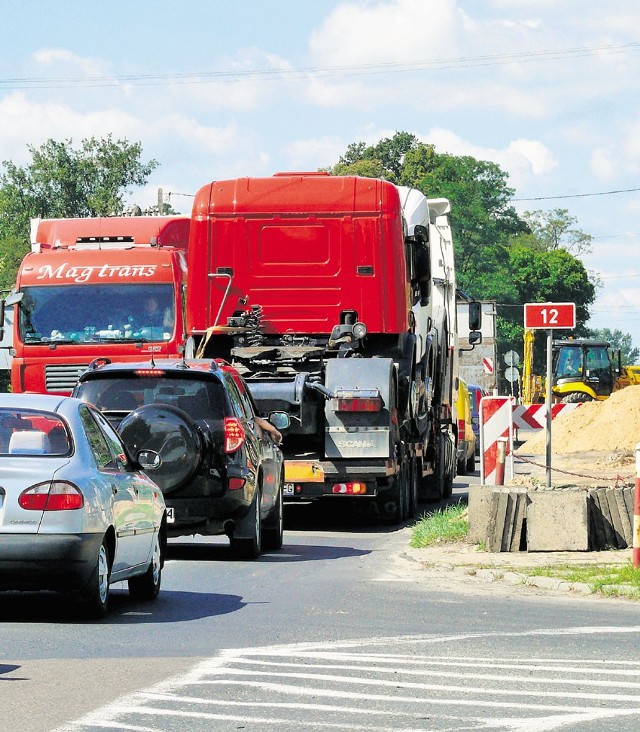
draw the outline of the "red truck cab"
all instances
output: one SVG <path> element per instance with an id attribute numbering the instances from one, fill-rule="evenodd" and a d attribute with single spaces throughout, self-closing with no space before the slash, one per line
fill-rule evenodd
<path id="1" fill-rule="evenodd" d="M 229 317 L 257 303 L 262 307 L 262 323 L 266 334 L 330 334 L 343 312 L 352 311 L 365 323 L 370 333 L 397 334 L 408 330 L 410 313 L 400 198 L 396 187 L 385 181 L 367 178 L 329 176 L 324 173 L 288 173 L 266 178 L 242 178 L 214 182 L 199 189 L 194 201 L 189 257 L 187 329 L 195 335 L 205 333 L 210 326 L 226 326 Z"/>
<path id="2" fill-rule="evenodd" d="M 8 302 L 16 303 L 14 322 L 11 380 L 13 391 L 67 394 L 71 392 L 80 374 L 95 357 L 136 361 L 151 355 L 164 357 L 178 355 L 184 343 L 183 288 L 186 277 L 186 255 L 190 221 L 187 216 L 145 217 L 128 217 L 35 220 L 32 227 L 32 251 L 25 256 L 19 268 L 15 289 Z"/>

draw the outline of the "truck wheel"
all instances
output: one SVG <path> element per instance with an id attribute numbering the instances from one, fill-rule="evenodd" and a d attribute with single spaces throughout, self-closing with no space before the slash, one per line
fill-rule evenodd
<path id="1" fill-rule="evenodd" d="M 441 475 L 442 493 L 442 498 L 450 498 L 453 491 L 453 483 L 455 475 L 456 451 L 455 443 L 447 437 L 447 434 L 441 432 L 439 437 L 440 443 L 440 466 L 438 471 Z"/>
<path id="2" fill-rule="evenodd" d="M 408 462 L 408 510 L 407 514 L 409 518 L 416 518 L 418 514 L 418 491 L 417 460 L 415 456 L 412 456 Z"/>
<path id="3" fill-rule="evenodd" d="M 475 471 L 475 450 L 474 453 L 467 459 L 466 466 L 466 474 L 474 473 Z"/>
<path id="4" fill-rule="evenodd" d="M 466 455 L 459 460 L 457 460 L 457 475 L 463 476 L 467 474 L 467 466 Z"/>
<path id="5" fill-rule="evenodd" d="M 257 485 L 254 495 L 248 514 L 239 523 L 230 540 L 231 551 L 234 558 L 250 560 L 257 559 L 260 555 L 262 548 L 262 530 L 260 510 L 261 498 L 261 491 Z"/>
<path id="6" fill-rule="evenodd" d="M 392 480 L 391 486 L 383 490 L 378 497 L 378 506 L 384 522 L 390 524 L 398 524 L 405 520 L 407 515 L 409 502 L 408 467 L 407 460 L 401 461 L 399 470 Z"/>
<path id="7" fill-rule="evenodd" d="M 586 402 L 593 401 L 592 397 L 588 394 L 581 392 L 572 392 L 563 396 L 560 403 L 581 403 Z"/>
<path id="8" fill-rule="evenodd" d="M 419 481 L 420 496 L 425 502 L 434 503 L 452 495 L 454 475 L 456 464 L 455 444 L 449 439 L 445 433 L 441 432 L 438 437 L 438 454 L 435 461 L 435 468 L 434 473 Z"/>

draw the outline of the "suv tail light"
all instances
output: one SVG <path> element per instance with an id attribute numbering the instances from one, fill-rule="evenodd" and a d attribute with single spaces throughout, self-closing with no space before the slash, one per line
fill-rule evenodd
<path id="1" fill-rule="evenodd" d="M 81 509 L 84 504 L 84 498 L 81 492 L 74 484 L 63 481 L 49 481 L 32 486 L 21 493 L 18 500 L 20 507 L 26 510 L 51 511 L 70 510 Z"/>
<path id="2" fill-rule="evenodd" d="M 231 453 L 237 451 L 243 444 L 245 440 L 245 431 L 239 419 L 235 417 L 224 417 L 224 453 Z"/>

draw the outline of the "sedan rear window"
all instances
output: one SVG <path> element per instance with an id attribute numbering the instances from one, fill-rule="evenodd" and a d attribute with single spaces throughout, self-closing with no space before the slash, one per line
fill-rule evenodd
<path id="1" fill-rule="evenodd" d="M 0 411 L 0 455 L 23 456 L 45 455 L 49 456 L 70 454 L 71 440 L 66 424 L 58 416 L 51 413 L 34 410 L 18 410 L 2 407 Z"/>

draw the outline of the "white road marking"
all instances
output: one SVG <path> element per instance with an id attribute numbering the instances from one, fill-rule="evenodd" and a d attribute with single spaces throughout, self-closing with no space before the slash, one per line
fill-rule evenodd
<path id="1" fill-rule="evenodd" d="M 399 636 L 327 643 L 307 643 L 227 650 L 181 674 L 145 691 L 129 695 L 55 731 L 76 732 L 107 728 L 127 732 L 166 732 L 190 719 L 194 730 L 226 729 L 225 723 L 245 723 L 271 729 L 299 729 L 302 717 L 306 729 L 382 732 L 481 729 L 509 732 L 547 732 L 627 717 L 640 717 L 640 683 L 640 661 L 616 661 L 600 658 L 507 658 L 431 655 L 436 646 L 477 639 L 518 637 L 640 634 L 640 626 L 624 627 L 547 629 L 507 633 L 467 633 L 447 635 Z M 410 645 L 413 655 L 401 652 Z"/>

